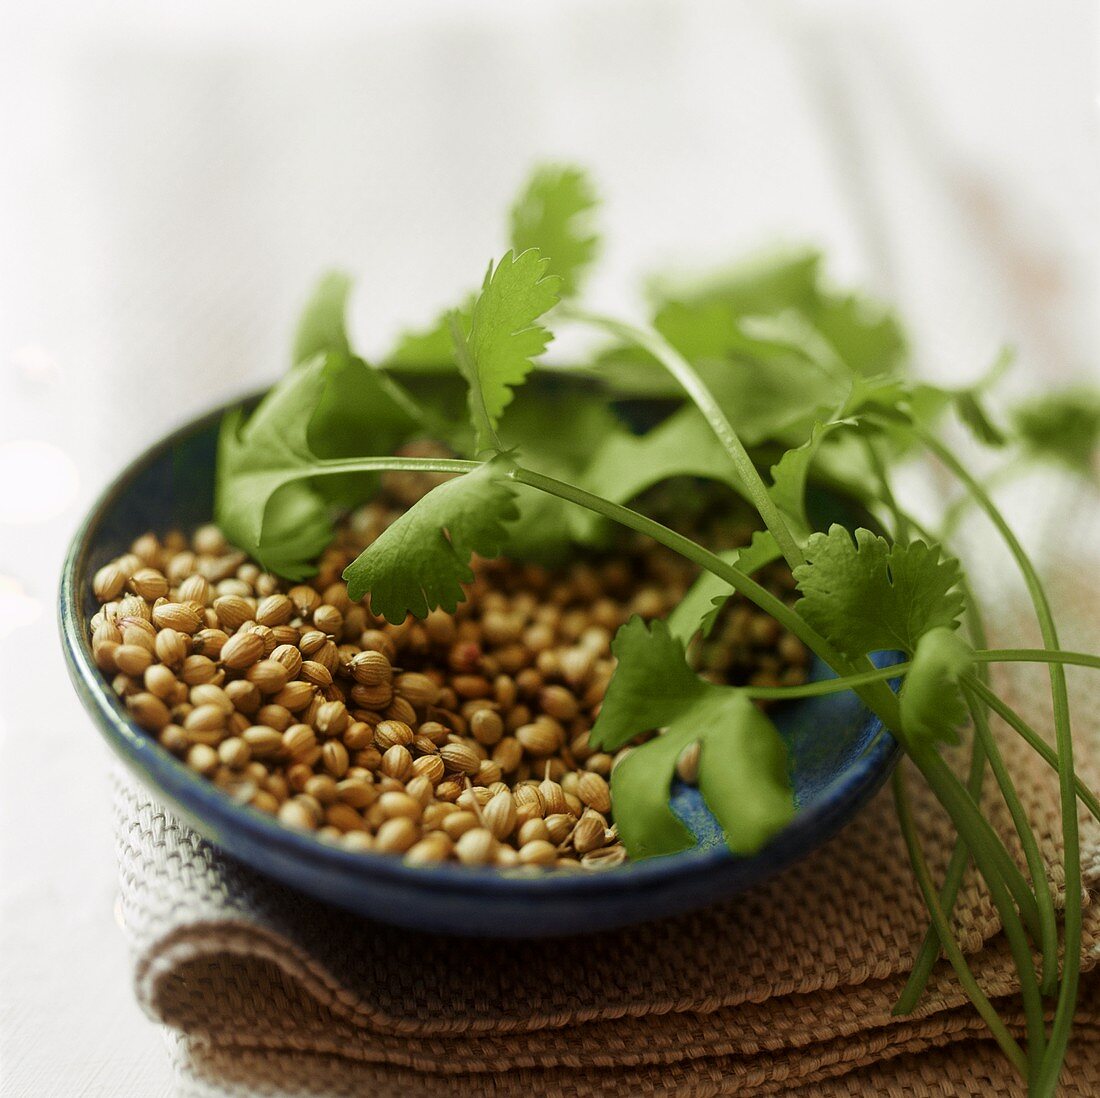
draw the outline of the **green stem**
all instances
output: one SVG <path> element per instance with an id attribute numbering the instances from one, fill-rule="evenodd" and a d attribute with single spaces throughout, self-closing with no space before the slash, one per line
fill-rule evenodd
<path id="1" fill-rule="evenodd" d="M 1063 972 L 1047 1050 L 1035 1081 L 1036 1094 L 1044 1098 L 1055 1093 L 1064 1061 L 1078 996 L 1082 931 L 1082 880 L 1076 797 L 1076 778 L 1067 686 L 1064 667 L 1054 662 L 1049 669 L 1057 750 L 1064 853 L 1065 895 Z M 918 428 L 916 434 L 969 490 L 998 531 L 1015 560 L 1027 587 L 1040 626 L 1044 647 L 1052 651 L 1059 648 L 1057 629 L 1043 585 L 1028 555 L 988 494 L 950 450 L 928 432 Z"/>
<path id="2" fill-rule="evenodd" d="M 974 692 L 966 689 L 967 701 L 975 729 L 975 733 L 985 752 L 992 772 L 1007 806 L 1022 847 L 1036 897 L 1040 921 L 1040 947 L 1042 955 L 1041 991 L 1045 994 L 1052 994 L 1057 985 L 1058 971 L 1058 935 L 1055 908 L 1043 858 L 1033 829 L 1009 774 L 1002 755 L 989 726 L 986 709 Z"/>
<path id="3" fill-rule="evenodd" d="M 909 517 L 899 506 L 894 495 L 887 471 L 881 455 L 873 440 L 866 436 L 862 436 L 861 440 L 871 466 L 879 482 L 883 500 L 895 519 L 895 540 L 903 544 L 910 540 L 910 528 L 912 521 Z"/>
<path id="4" fill-rule="evenodd" d="M 303 467 L 300 477 L 309 477 L 361 472 L 407 471 L 465 474 L 479 467 L 483 462 L 460 459 L 418 458 L 389 456 L 345 459 L 318 459 Z"/>
<path id="5" fill-rule="evenodd" d="M 893 1009 L 895 1015 L 909 1015 L 917 1006 L 941 952 L 941 936 L 934 923 L 928 929 L 918 951 L 907 982 Z M 955 844 L 947 866 L 939 899 L 946 916 L 950 917 L 970 858 L 969 847 L 960 835 Z M 966 786 L 968 791 L 976 802 L 980 798 L 987 758 L 979 742 L 975 741 L 972 745 L 969 771 Z"/>
<path id="6" fill-rule="evenodd" d="M 1000 853 L 1008 857 L 1003 844 L 979 812 L 977 818 L 986 824 L 985 828 L 960 826 L 960 820 L 967 819 L 971 810 L 978 811 L 975 803 L 944 761 L 935 751 L 915 746 L 910 753 L 962 834 L 967 835 L 972 854 L 990 892 L 991 897 L 1002 917 L 1003 927 L 1021 984 L 1021 995 L 1026 1021 L 1029 1059 L 1036 1064 L 1045 1051 L 1046 1044 L 1042 1000 L 1027 936 L 1019 919 L 1004 916 L 1013 909 L 1013 897 L 1009 894 L 1007 877 L 1001 872 Z M 1034 906 L 1034 897 L 1029 890 L 1027 894 Z"/>
<path id="7" fill-rule="evenodd" d="M 625 341 L 634 344 L 652 355 L 676 380 L 699 409 L 728 454 L 749 496 L 764 522 L 775 538 L 785 559 L 792 569 L 805 563 L 804 555 L 740 438 L 717 401 L 688 360 L 683 356 L 655 330 L 638 328 L 613 318 L 590 313 L 567 305 L 561 310 L 568 318 L 600 328 Z"/>
<path id="8" fill-rule="evenodd" d="M 940 954 L 940 939 L 934 926 L 929 926 L 916 957 L 905 987 L 894 1008 L 894 1014 L 908 1014 L 914 1010 L 923 994 Z M 961 834 L 957 838 L 947 865 L 939 901 L 950 918 L 970 859 L 970 852 Z M 974 801 L 980 804 L 987 759 L 982 745 L 977 738 L 972 738 L 970 763 L 966 787 Z M 964 577 L 961 586 L 966 603 L 967 626 L 972 645 L 984 647 L 987 641 L 984 623 L 980 608 Z M 914 519 L 909 518 L 910 525 L 930 543 L 937 540 Z"/>
<path id="9" fill-rule="evenodd" d="M 1043 663 L 1079 666 L 1100 669 L 1100 656 L 1059 649 L 993 649 L 974 652 L 975 660 L 984 663 L 1015 662 Z"/>
<path id="10" fill-rule="evenodd" d="M 1059 770 L 1059 761 L 1057 751 L 1046 742 L 1036 730 L 1021 717 L 1018 713 L 975 677 L 969 676 L 963 681 L 995 712 L 1038 754 L 1055 770 Z M 1075 780 L 1076 793 L 1079 800 L 1098 822 L 1100 822 L 1100 800 L 1078 776 Z"/>
<path id="11" fill-rule="evenodd" d="M 899 822 L 917 882 L 930 914 L 933 926 L 962 987 L 993 1035 L 999 1046 L 1021 1076 L 1027 1078 L 1027 1059 L 1019 1045 L 1009 1032 L 991 1002 L 979 986 L 954 935 L 934 885 L 916 833 L 903 774 L 900 767 L 895 769 L 892 780 Z"/>
<path id="12" fill-rule="evenodd" d="M 786 701 L 834 694 L 850 690 L 860 686 L 902 677 L 909 671 L 911 664 L 906 661 L 890 666 L 833 679 L 828 679 L 787 687 L 760 687 L 748 686 L 739 688 L 745 695 L 753 699 Z"/>

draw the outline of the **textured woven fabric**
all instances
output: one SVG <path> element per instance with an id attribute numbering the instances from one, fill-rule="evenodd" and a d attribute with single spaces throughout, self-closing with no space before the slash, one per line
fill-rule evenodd
<path id="1" fill-rule="evenodd" d="M 705 911 L 625 930 L 550 942 L 491 942 L 433 937 L 365 922 L 286 890 L 225 857 L 124 782 L 117 794 L 123 916 L 135 950 L 137 994 L 149 1014 L 170 1027 L 185 1095 L 554 1095 L 881 1094 L 897 1096 L 1016 1093 L 1016 1081 L 943 963 L 915 1017 L 890 1015 L 926 926 L 888 793 L 881 794 L 837 839 L 772 882 Z M 960 936 L 986 987 L 1013 1023 L 1014 970 L 992 906 L 972 878 L 964 887 L 956 912 Z M 1048 861 L 1057 902 L 1061 902 L 1060 829 L 1055 775 L 1005 731 L 1002 746 Z M 1086 979 L 1073 1050 L 1064 1079 L 1065 1094 L 1100 1094 L 1100 977 Z M 1099 788 L 1095 750 L 1100 694 L 1095 677 L 1072 673 L 1082 777 Z M 940 874 L 950 852 L 952 829 L 921 783 L 910 773 L 917 817 L 932 868 Z M 1017 667 L 998 686 L 1042 727 L 1049 724 L 1045 669 Z M 1100 828 L 1082 815 L 1083 861 L 1088 888 L 1100 886 Z M 1100 903 L 1086 905 L 1084 963 L 1090 970 L 1100 958 Z M 1012 847 L 1011 825 L 989 779 L 984 810 Z"/>

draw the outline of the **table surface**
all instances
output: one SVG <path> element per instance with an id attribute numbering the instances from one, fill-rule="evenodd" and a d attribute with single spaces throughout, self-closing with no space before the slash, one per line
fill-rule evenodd
<path id="1" fill-rule="evenodd" d="M 315 273 L 335 260 L 365 274 L 352 319 L 374 346 L 467 283 L 469 258 L 496 248 L 502 202 L 535 155 L 556 154 L 589 162 L 607 197 L 611 244 L 593 290 L 598 305 L 619 307 L 618 281 L 673 254 L 734 255 L 773 231 L 825 242 L 844 268 L 900 299 L 932 372 L 976 375 L 1005 337 L 1020 343 L 1026 367 L 1045 379 L 1096 358 L 1095 120 L 1092 18 L 1073 0 L 1033 8 L 938 0 L 889 16 L 894 43 L 908 49 L 924 118 L 897 83 L 871 100 L 905 120 L 857 117 L 862 153 L 885 173 L 860 182 L 889 192 L 868 221 L 852 214 L 866 205 L 841 182 L 867 170 L 821 144 L 841 100 L 903 71 L 866 46 L 874 2 L 766 6 L 844 23 L 780 26 L 755 6 L 658 0 L 595 7 L 573 0 L 551 10 L 490 0 L 455 7 L 440 0 L 377 5 L 289 5 L 259 31 L 250 5 L 199 0 L 155 20 L 140 2 L 22 4 L 11 33 L 0 37 L 0 135 L 13 155 L 0 160 L 0 585 L 0 1095 L 159 1098 L 173 1089 L 164 1036 L 135 1007 L 126 947 L 114 915 L 116 882 L 107 753 L 68 686 L 53 621 L 56 584 L 66 541 L 96 492 L 127 459 L 180 421 L 284 369 L 293 311 Z M 1010 198 L 983 221 L 964 205 L 988 183 Z M 844 62 L 799 75 L 799 50 L 810 41 L 813 59 Z M 920 172 L 904 158 L 929 141 Z M 522 62 L 534 41 L 541 64 Z M 914 147 L 895 157 L 898 134 Z"/>

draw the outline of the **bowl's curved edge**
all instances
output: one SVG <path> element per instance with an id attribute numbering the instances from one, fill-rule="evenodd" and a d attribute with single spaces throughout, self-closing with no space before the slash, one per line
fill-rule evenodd
<path id="1" fill-rule="evenodd" d="M 869 712 L 863 731 L 872 742 L 858 765 L 837 780 L 813 807 L 800 811 L 786 829 L 751 858 L 736 858 L 724 848 L 691 851 L 588 874 L 515 874 L 489 869 L 447 865 L 423 870 L 391 856 L 343 850 L 287 828 L 258 810 L 239 804 L 176 759 L 133 722 L 95 664 L 86 636 L 83 587 L 87 580 L 91 538 L 108 510 L 141 472 L 179 442 L 219 419 L 238 399 L 184 425 L 141 453 L 104 489 L 75 532 L 65 558 L 59 592 L 59 623 L 66 664 L 74 687 L 110 747 L 139 779 L 151 786 L 206 838 L 262 872 L 355 912 L 427 930 L 506 937 L 528 937 L 600 929 L 681 912 L 737 892 L 781 871 L 825 842 L 856 814 L 885 782 L 900 755 L 900 747 Z M 409 900 L 429 894 L 442 910 L 424 910 Z"/>

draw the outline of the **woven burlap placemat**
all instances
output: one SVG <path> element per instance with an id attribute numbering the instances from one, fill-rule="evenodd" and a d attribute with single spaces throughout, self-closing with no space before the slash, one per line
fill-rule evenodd
<path id="1" fill-rule="evenodd" d="M 721 905 L 692 914 L 618 931 L 550 941 L 480 941 L 424 935 L 358 919 L 285 889 L 218 852 L 127 781 L 119 781 L 116 799 L 123 921 L 133 945 L 137 996 L 149 1015 L 169 1028 L 182 1094 L 199 1096 L 520 1095 L 586 1096 L 776 1094 L 929 1096 L 1011 1094 L 1023 1092 L 945 964 L 941 963 L 916 1014 L 900 1019 L 890 1013 L 927 926 L 887 789 L 831 842 L 777 878 Z M 960 938 L 985 989 L 1019 1030 L 1015 972 L 994 910 L 973 875 L 967 878 L 955 911 Z M 1085 902 L 1082 1000 L 1063 1083 L 1065 1095 L 1100 1095 L 1100 903 Z M 998 721 L 997 734 L 1047 861 L 1057 904 L 1064 900 L 1056 775 Z M 1080 775 L 1100 789 L 1100 673 L 1070 671 Z M 997 676 L 998 689 L 1039 728 L 1050 728 L 1048 674 L 1043 666 L 1015 665 Z M 934 874 L 942 874 L 954 840 L 949 821 L 912 772 L 915 815 Z M 1087 892 L 1100 887 L 1100 826 L 1082 813 L 1082 860 Z M 988 778 L 982 808 L 1012 849 L 1018 849 L 1008 814 Z M 1066 644 L 1089 649 L 1100 619 L 1079 606 Z M 967 758 L 957 750 L 949 756 L 961 771 Z M 1003 632 L 1023 644 L 1019 628 Z"/>

